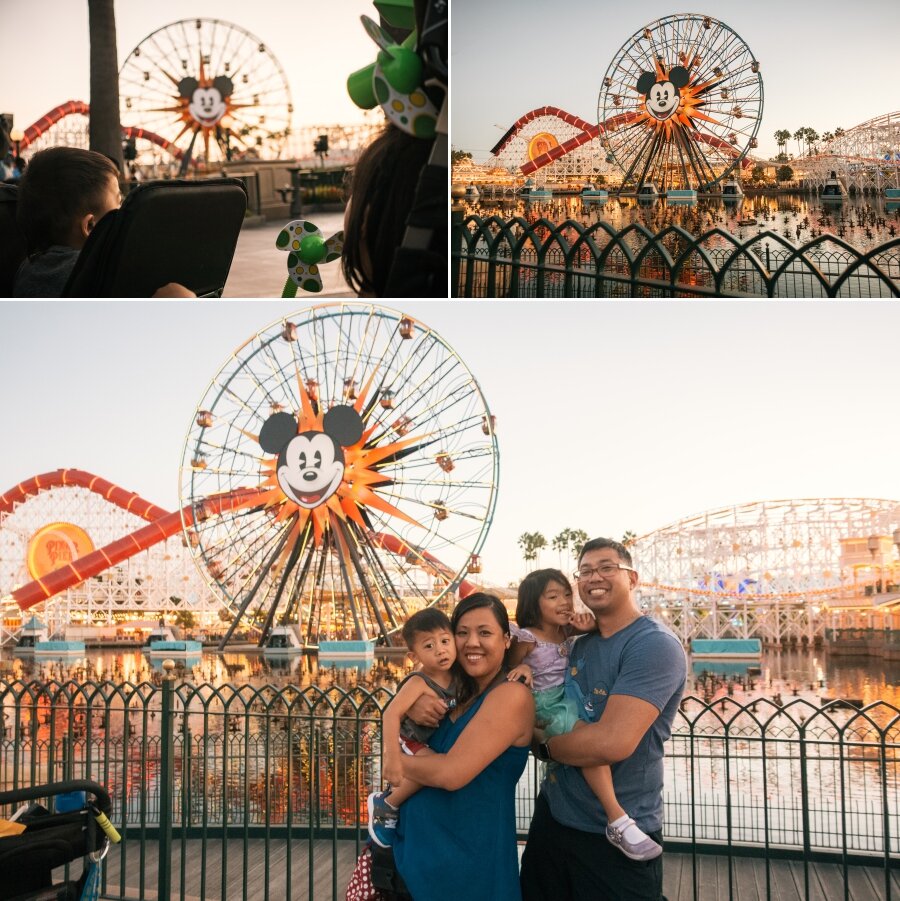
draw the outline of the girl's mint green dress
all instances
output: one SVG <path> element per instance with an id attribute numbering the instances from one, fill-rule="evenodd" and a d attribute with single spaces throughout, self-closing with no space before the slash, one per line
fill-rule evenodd
<path id="1" fill-rule="evenodd" d="M 576 703 L 565 695 L 564 684 L 570 653 L 577 636 L 570 637 L 560 644 L 543 641 L 528 629 L 511 624 L 511 632 L 519 643 L 535 645 L 524 661 L 533 670 L 533 691 L 535 702 L 536 726 L 542 729 L 548 737 L 570 732 L 578 718 Z"/>

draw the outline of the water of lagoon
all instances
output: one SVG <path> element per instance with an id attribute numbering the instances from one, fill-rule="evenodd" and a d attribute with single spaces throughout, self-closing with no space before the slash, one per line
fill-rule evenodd
<path id="1" fill-rule="evenodd" d="M 679 225 L 695 235 L 716 228 L 725 229 L 743 242 L 763 231 L 775 232 L 795 246 L 806 243 L 824 233 L 835 235 L 859 250 L 867 251 L 884 244 L 900 235 L 900 204 L 885 201 L 883 197 L 848 197 L 841 203 L 824 202 L 813 194 L 792 194 L 788 195 L 746 197 L 736 202 L 700 198 L 694 205 L 670 204 L 665 197 L 649 202 L 632 197 L 611 197 L 604 203 L 586 200 L 576 195 L 560 195 L 546 201 L 490 200 L 466 205 L 466 215 L 495 216 L 505 219 L 520 216 L 532 223 L 543 217 L 554 223 L 573 220 L 587 227 L 599 221 L 605 221 L 618 230 L 639 222 L 655 234 L 672 224 Z M 740 225 L 753 219 L 755 225 Z"/>
<path id="2" fill-rule="evenodd" d="M 689 669 L 687 693 L 718 700 L 732 690 L 736 701 L 744 703 L 756 697 L 802 698 L 818 706 L 823 698 L 855 698 L 867 704 L 881 700 L 900 708 L 900 664 L 877 657 L 850 657 L 828 654 L 825 649 L 780 651 L 770 649 L 763 652 L 759 676 L 746 677 L 745 667 L 737 667 L 743 673 L 709 661 L 695 662 Z M 271 686 L 283 688 L 289 685 L 302 689 L 312 685 L 324 690 L 334 685 L 348 690 L 357 687 L 372 691 L 383 687 L 393 692 L 412 665 L 402 651 L 379 652 L 374 661 L 333 664 L 319 661 L 315 655 L 300 655 L 290 660 L 271 660 L 258 653 L 219 653 L 210 649 L 198 658 L 176 662 L 177 679 L 193 684 Z M 68 661 L 16 658 L 7 650 L 0 655 L 0 682 L 15 679 L 47 681 L 108 681 L 137 684 L 146 681 L 158 684 L 163 674 L 160 660 L 151 660 L 138 650 L 122 651 L 91 649 L 85 659 Z M 713 679 L 703 675 L 704 671 L 716 674 Z"/>

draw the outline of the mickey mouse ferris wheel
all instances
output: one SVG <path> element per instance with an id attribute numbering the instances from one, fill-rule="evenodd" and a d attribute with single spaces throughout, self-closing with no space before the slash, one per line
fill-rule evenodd
<path id="1" fill-rule="evenodd" d="M 498 453 L 492 417 L 477 381 L 453 349 L 433 329 L 401 313 L 372 305 L 333 303 L 314 307 L 273 323 L 236 350 L 209 385 L 197 409 L 187 437 L 181 471 L 181 495 L 187 544 L 201 569 L 234 617 L 222 646 L 241 623 L 259 628 L 263 645 L 274 626 L 298 622 L 307 647 L 328 639 L 391 637 L 411 613 L 457 589 L 468 573 L 480 571 L 479 553 L 493 516 L 498 478 Z"/>
<path id="2" fill-rule="evenodd" d="M 279 61 L 259 38 L 236 25 L 215 19 L 197 18 L 173 22 L 148 35 L 131 51 L 120 71 L 121 124 L 139 129 L 153 140 L 160 139 L 172 146 L 177 155 L 211 162 L 225 160 L 231 151 L 263 157 L 277 157 L 288 138 L 293 110 L 288 82 Z"/>
<path id="3" fill-rule="evenodd" d="M 727 178 L 756 146 L 764 102 L 760 65 L 747 45 L 729 26 L 707 15 L 684 14 L 658 19 L 635 33 L 616 54 L 603 79 L 598 108 L 601 143 L 607 154 L 607 161 L 616 163 L 623 170 L 622 192 L 651 193 L 673 190 L 707 191 Z"/>

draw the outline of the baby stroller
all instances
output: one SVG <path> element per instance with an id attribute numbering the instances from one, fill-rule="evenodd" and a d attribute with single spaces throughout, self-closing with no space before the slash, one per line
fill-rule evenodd
<path id="1" fill-rule="evenodd" d="M 90 781 L 71 780 L 0 793 L 0 807 L 47 798 L 55 798 L 53 814 L 40 804 L 31 803 L 5 812 L 4 835 L 0 839 L 0 897 L 6 901 L 84 901 L 97 897 L 99 889 L 99 863 L 106 854 L 110 841 L 118 842 L 120 837 L 108 818 L 111 808 L 110 796 L 104 788 Z M 83 859 L 83 870 L 78 878 L 53 885 L 52 870 Z M 16 827 L 8 825 L 10 821 L 25 827 L 24 831 L 11 835 Z"/>

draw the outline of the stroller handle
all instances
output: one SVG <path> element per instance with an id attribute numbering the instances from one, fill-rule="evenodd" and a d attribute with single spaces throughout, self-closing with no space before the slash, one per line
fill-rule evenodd
<path id="1" fill-rule="evenodd" d="M 95 804 L 98 809 L 105 814 L 110 814 L 112 808 L 110 795 L 105 788 L 98 784 L 87 780 L 67 780 L 63 781 L 8 791 L 0 792 L 0 804 L 9 804 L 53 796 L 64 793 L 76 791 L 90 792 L 96 799 Z"/>

